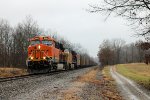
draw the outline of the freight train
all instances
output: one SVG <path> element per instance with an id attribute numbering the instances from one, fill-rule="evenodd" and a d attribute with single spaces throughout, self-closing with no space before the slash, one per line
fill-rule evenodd
<path id="1" fill-rule="evenodd" d="M 95 65 L 95 62 L 89 56 L 81 54 L 79 54 L 75 51 L 74 50 L 70 50 L 64 47 L 62 43 L 57 42 L 54 38 L 47 36 L 37 36 L 35 37 L 30 39 L 30 44 L 28 48 L 28 57 L 26 61 L 26 64 L 28 68 L 28 71 L 32 73 L 32 72 L 37 71 L 45 70 L 49 72 L 53 70 L 57 70 L 58 69 L 58 65 L 63 65 L 62 69 L 66 70 L 73 69 L 81 67 L 90 66 Z"/>

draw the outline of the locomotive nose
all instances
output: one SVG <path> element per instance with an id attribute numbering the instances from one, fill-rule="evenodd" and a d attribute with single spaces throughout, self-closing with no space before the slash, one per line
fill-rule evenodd
<path id="1" fill-rule="evenodd" d="M 36 44 L 38 45 L 34 45 L 29 51 L 30 56 L 30 60 L 46 60 L 47 57 L 52 55 L 51 50 L 51 48 L 46 45 L 40 44 Z M 31 57 L 32 57 L 32 58 L 31 59 Z"/>
<path id="2" fill-rule="evenodd" d="M 37 45 L 33 48 L 36 50 L 40 50 L 41 48 L 41 46 L 39 45 Z"/>
<path id="3" fill-rule="evenodd" d="M 39 44 L 38 47 L 39 51 L 41 48 L 41 46 Z"/>

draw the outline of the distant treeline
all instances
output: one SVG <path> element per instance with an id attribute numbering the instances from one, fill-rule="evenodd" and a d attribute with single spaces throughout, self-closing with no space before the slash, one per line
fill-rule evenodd
<path id="1" fill-rule="evenodd" d="M 98 55 L 99 59 L 99 63 L 100 62 L 102 66 L 109 65 L 119 64 L 128 63 L 143 62 L 144 62 L 145 58 L 144 50 L 141 49 L 141 43 L 144 43 L 141 41 L 140 40 L 135 42 L 136 43 L 125 44 L 125 41 L 121 39 L 114 39 L 112 40 L 104 40 L 102 44 L 100 45 Z"/>
<path id="2" fill-rule="evenodd" d="M 86 50 L 82 48 L 80 44 L 75 44 L 71 43 L 67 40 L 57 35 L 56 32 L 51 32 L 50 30 L 46 30 L 46 31 L 39 27 L 37 23 L 30 17 L 26 17 L 26 19 L 20 23 L 19 23 L 14 27 L 13 27 L 9 24 L 7 20 L 1 19 L 0 20 L 0 67 L 6 66 L 7 67 L 24 67 L 26 66 L 27 50 L 27 49 L 29 45 L 29 39 L 35 36 L 40 35 L 45 35 L 50 36 L 54 38 L 58 41 L 63 43 L 65 47 L 69 49 L 74 50 L 78 53 L 83 54 L 87 56 L 89 56 L 86 52 Z"/>

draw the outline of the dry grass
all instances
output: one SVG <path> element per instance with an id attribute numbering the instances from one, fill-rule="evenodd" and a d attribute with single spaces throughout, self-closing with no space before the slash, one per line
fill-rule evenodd
<path id="1" fill-rule="evenodd" d="M 2 68 L 0 68 L 0 78 L 12 77 L 17 76 L 24 75 L 28 74 L 26 69 L 16 68 L 9 68 L 5 67 L 7 68 L 4 67 Z"/>
<path id="2" fill-rule="evenodd" d="M 104 76 L 102 75 L 101 74 L 101 68 L 100 70 L 97 66 L 97 68 L 95 68 L 89 71 L 88 72 L 81 76 L 79 76 L 74 80 L 72 82 L 71 88 L 67 88 L 69 89 L 63 91 L 63 96 L 64 100 L 84 100 L 79 96 L 75 94 L 84 92 L 83 94 L 88 97 L 90 98 L 86 98 L 87 99 L 91 100 L 95 100 L 95 97 L 98 96 L 101 98 L 104 98 L 101 100 L 122 100 L 122 97 L 121 97 L 116 89 L 115 85 L 112 83 L 112 79 L 110 77 L 109 72 L 109 68 L 104 69 L 104 74 L 105 72 Z M 93 89 L 90 88 L 92 87 L 87 87 L 87 84 L 93 87 Z M 100 75 L 98 78 L 99 73 Z M 86 90 L 85 88 L 86 86 Z M 90 97 L 88 96 L 90 95 Z"/>
<path id="3" fill-rule="evenodd" d="M 80 100 L 80 97 L 77 96 L 76 93 L 81 92 L 82 94 L 82 89 L 85 85 L 85 83 L 99 84 L 99 81 L 97 80 L 95 80 L 96 74 L 98 70 L 97 69 L 97 68 L 94 69 L 89 71 L 83 75 L 82 76 L 78 76 L 76 79 L 72 80 L 72 84 L 71 88 L 67 88 L 69 89 L 63 91 L 63 100 Z"/>
<path id="4" fill-rule="evenodd" d="M 114 79 L 112 77 L 110 73 L 110 66 L 105 66 L 103 70 L 103 78 L 105 82 L 105 89 L 103 89 L 102 94 L 106 97 L 110 99 L 108 100 L 123 100 L 122 96 L 120 95 L 118 90 L 117 89 L 116 83 Z"/>
<path id="5" fill-rule="evenodd" d="M 133 63 L 131 64 L 120 64 L 116 66 L 117 71 L 123 75 L 131 79 L 132 79 L 143 86 L 149 89 L 150 91 L 150 65 L 147 65 L 143 63 Z"/>
<path id="6" fill-rule="evenodd" d="M 110 73 L 110 66 L 105 66 L 103 70 L 103 73 L 105 80 L 109 80 L 110 81 L 114 84 L 116 84 L 114 79 L 112 77 Z"/>
<path id="7" fill-rule="evenodd" d="M 100 80 L 96 80 L 95 78 L 98 71 L 98 68 L 95 68 L 95 69 L 88 72 L 84 75 L 82 76 L 77 77 L 76 81 L 86 83 L 93 83 L 99 85 L 97 84 L 101 84 L 101 81 Z"/>

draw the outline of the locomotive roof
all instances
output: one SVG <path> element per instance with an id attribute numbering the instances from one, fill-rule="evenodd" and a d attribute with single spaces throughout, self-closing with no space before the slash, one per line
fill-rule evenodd
<path id="1" fill-rule="evenodd" d="M 55 39 L 49 36 L 36 36 L 32 38 L 31 37 L 30 41 L 35 40 L 50 40 L 55 41 Z"/>

